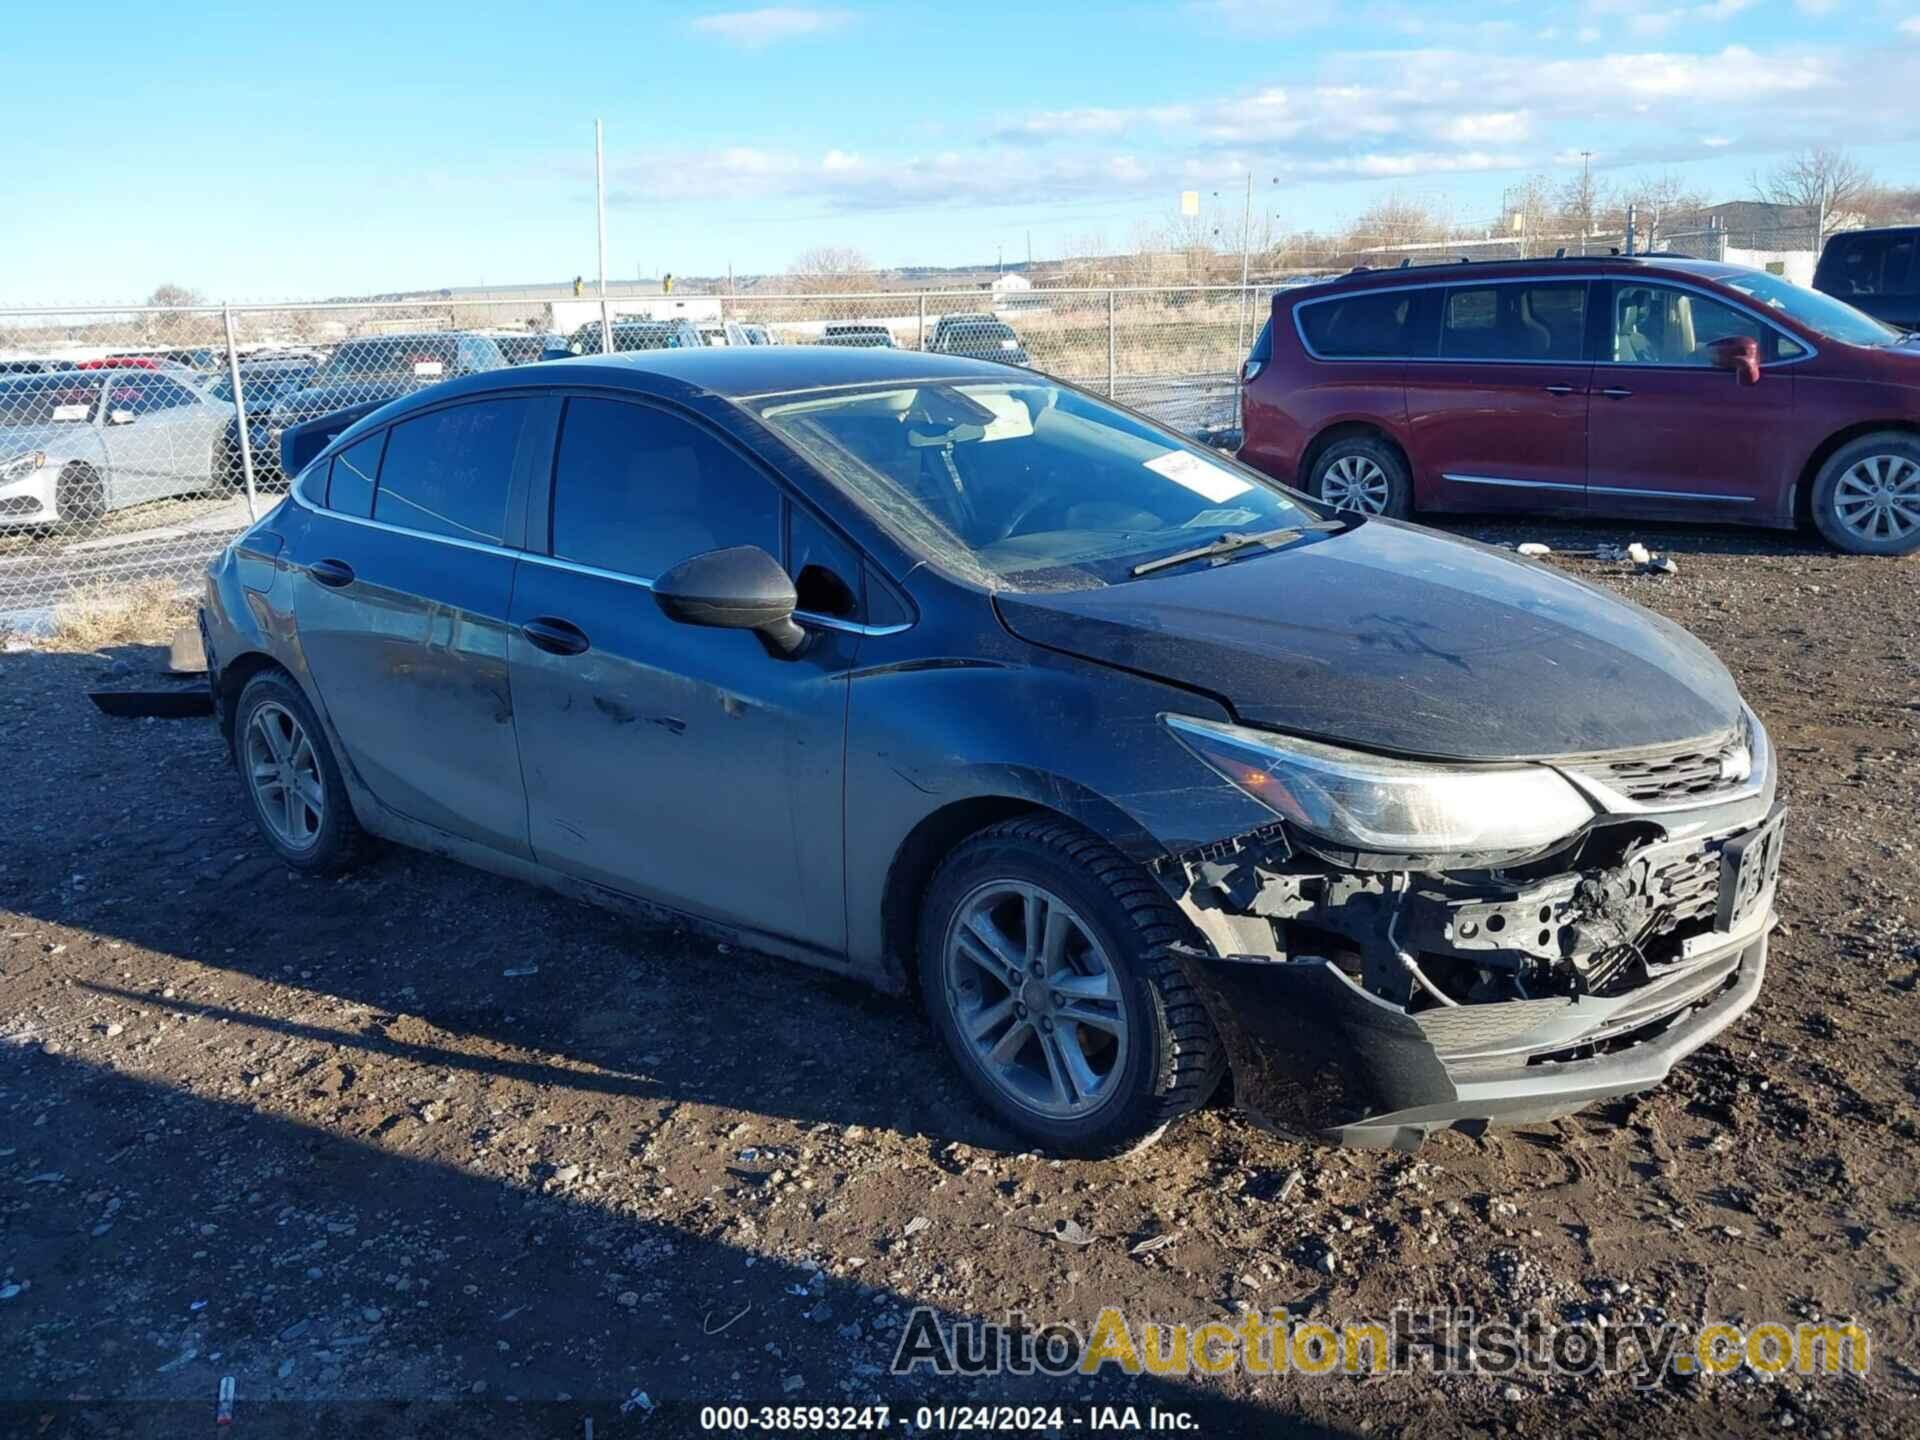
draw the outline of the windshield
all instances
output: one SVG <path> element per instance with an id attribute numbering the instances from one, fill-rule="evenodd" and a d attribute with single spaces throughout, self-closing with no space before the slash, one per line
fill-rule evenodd
<path id="1" fill-rule="evenodd" d="M 1902 334 L 1840 300 L 1761 271 L 1720 277 L 1722 283 L 1838 342 L 1864 346 L 1883 346 L 1897 342 Z"/>
<path id="2" fill-rule="evenodd" d="M 1283 491 L 1204 448 L 1189 444 L 1098 400 L 1038 380 L 998 379 L 916 383 L 763 399 L 753 407 L 761 419 L 835 478 L 918 552 L 1009 589 L 1085 588 L 1126 581 L 1133 566 L 1232 535 L 1311 525 L 1318 517 Z"/>

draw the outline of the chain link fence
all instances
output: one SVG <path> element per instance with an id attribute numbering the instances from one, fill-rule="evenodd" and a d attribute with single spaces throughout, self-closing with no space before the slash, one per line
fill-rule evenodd
<path id="1" fill-rule="evenodd" d="M 192 588 L 210 557 L 280 498 L 293 469 L 353 421 L 388 401 L 462 374 L 583 354 L 703 345 L 797 344 L 900 348 L 972 356 L 1030 366 L 1110 397 L 1195 437 L 1227 444 L 1237 423 L 1238 368 L 1269 309 L 1274 286 L 1145 288 L 624 295 L 617 298 L 487 298 L 269 305 L 0 310 L 0 629 L 35 629 L 78 595 L 157 581 Z"/>

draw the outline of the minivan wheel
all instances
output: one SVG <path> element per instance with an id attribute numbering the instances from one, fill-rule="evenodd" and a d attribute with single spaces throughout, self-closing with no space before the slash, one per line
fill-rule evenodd
<path id="1" fill-rule="evenodd" d="M 1316 458 L 1308 483 L 1310 493 L 1335 509 L 1404 519 L 1412 515 L 1411 484 L 1404 464 L 1395 449 L 1376 437 L 1356 435 L 1333 442 Z"/>
<path id="2" fill-rule="evenodd" d="M 263 671 L 246 684 L 237 706 L 234 723 L 234 751 L 248 797 L 263 836 L 288 866 L 313 874 L 345 869 L 361 856 L 364 835 L 356 819 L 337 764 L 311 706 L 290 679 L 275 671 Z"/>
<path id="3" fill-rule="evenodd" d="M 1920 546 L 1920 437 L 1900 432 L 1880 432 L 1862 437 L 1838 449 L 1820 469 L 1811 498 L 1812 515 L 1820 532 L 1832 545 L 1852 553 L 1901 556 Z"/>
<path id="4" fill-rule="evenodd" d="M 1114 849 L 1075 825 L 1030 817 L 998 824 L 962 842 L 942 864 L 930 884 L 920 917 L 919 964 L 922 993 L 932 1017 L 972 1088 L 1011 1127 L 1051 1149 L 1103 1155 L 1129 1147 L 1206 1101 L 1224 1074 L 1225 1058 L 1211 1021 L 1168 947 L 1187 929 L 1158 884 Z"/>

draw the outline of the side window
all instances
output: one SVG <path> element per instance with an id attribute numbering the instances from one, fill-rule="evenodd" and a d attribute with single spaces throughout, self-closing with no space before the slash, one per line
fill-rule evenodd
<path id="1" fill-rule="evenodd" d="M 373 512 L 375 485 L 388 432 L 381 431 L 336 454 L 331 461 L 325 496 L 326 508 L 347 515 L 369 518 Z"/>
<path id="2" fill-rule="evenodd" d="M 1301 330 L 1310 349 L 1324 358 L 1428 358 L 1433 352 L 1430 321 L 1425 318 L 1431 311 L 1432 291 L 1402 290 L 1375 294 L 1362 293 L 1303 305 L 1298 312 Z"/>
<path id="3" fill-rule="evenodd" d="M 795 583 L 799 609 L 810 613 L 856 620 L 862 608 L 858 591 L 862 573 L 860 555 L 800 505 L 788 503 L 787 571 Z"/>
<path id="4" fill-rule="evenodd" d="M 195 404 L 198 397 L 181 385 L 165 377 L 151 374 L 130 374 L 113 382 L 110 404 L 112 408 L 127 410 L 139 417 Z"/>
<path id="5" fill-rule="evenodd" d="M 1439 351 L 1444 358 L 1514 361 L 1577 362 L 1584 356 L 1587 285 L 1583 282 L 1547 282 L 1539 284 L 1512 284 L 1453 287 L 1447 291 Z"/>
<path id="6" fill-rule="evenodd" d="M 780 554 L 780 494 L 770 480 L 730 448 L 686 420 L 657 409 L 618 401 L 576 397 L 566 402 L 553 479 L 552 550 L 557 557 L 650 580 L 695 553 L 739 545 L 753 545 Z"/>
<path id="7" fill-rule="evenodd" d="M 1731 306 L 1696 293 L 1654 284 L 1615 284 L 1613 296 L 1612 356 L 1615 363 L 1705 367 L 1713 362 L 1708 346 L 1719 339 L 1747 336 L 1764 343 L 1768 332 L 1757 319 Z"/>
<path id="8" fill-rule="evenodd" d="M 391 426 L 374 501 L 373 519 L 437 535 L 498 544 L 503 537 L 508 495 L 519 438 L 530 401 L 516 398 L 480 401 L 439 410 Z"/>

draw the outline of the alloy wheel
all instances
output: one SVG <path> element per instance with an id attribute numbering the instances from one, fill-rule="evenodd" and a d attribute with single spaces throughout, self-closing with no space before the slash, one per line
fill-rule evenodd
<path id="1" fill-rule="evenodd" d="M 1120 975 L 1082 918 L 1059 897 L 1037 885 L 1008 880 L 979 885 L 956 908 L 948 926 L 944 949 L 945 1000 L 959 1034 L 987 1079 L 1015 1105 L 1054 1119 L 1080 1119 L 1105 1105 L 1119 1084 L 1128 1055 L 1128 1014 Z"/>
<path id="2" fill-rule="evenodd" d="M 1866 456 L 1848 468 L 1836 483 L 1831 501 L 1834 516 L 1849 533 L 1874 543 L 1903 540 L 1920 528 L 1920 463 L 1895 453 Z"/>
<path id="3" fill-rule="evenodd" d="M 314 746 L 300 721 L 286 708 L 269 700 L 254 710 L 247 729 L 246 774 L 263 821 L 276 838 L 292 850 L 306 850 L 316 844 L 325 820 L 325 785 Z"/>
<path id="4" fill-rule="evenodd" d="M 1384 514 L 1390 498 L 1390 481 L 1383 467 L 1365 455 L 1349 454 L 1336 459 L 1323 473 L 1321 480 L 1321 498 L 1336 509 L 1355 511 L 1371 515 Z"/>

